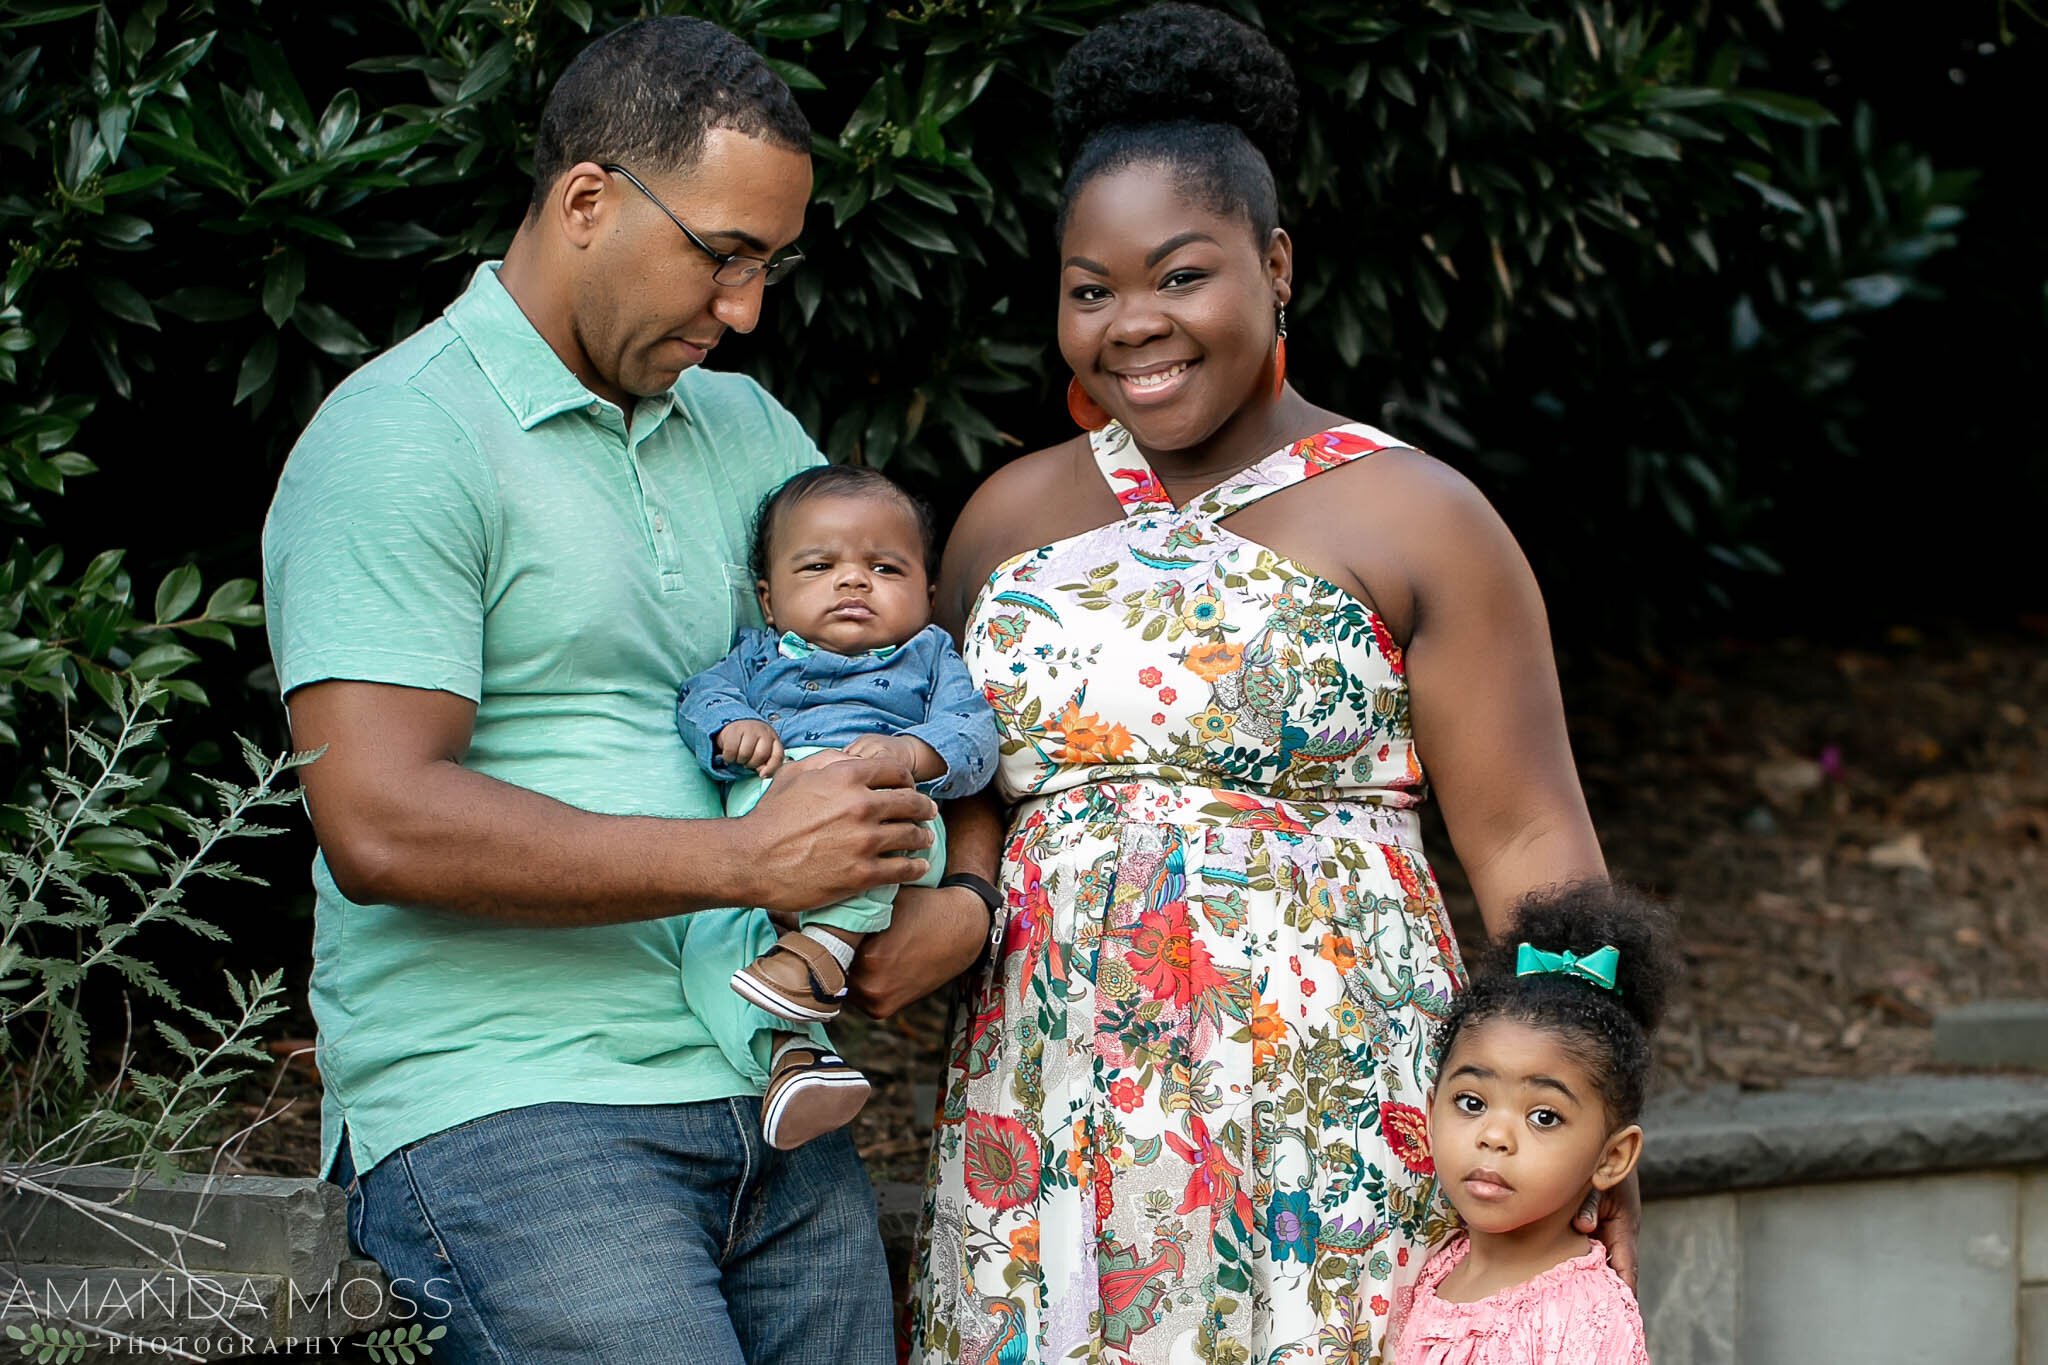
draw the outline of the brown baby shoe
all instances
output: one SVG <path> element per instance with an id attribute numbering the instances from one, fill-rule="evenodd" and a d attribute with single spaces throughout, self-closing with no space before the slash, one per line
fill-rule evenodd
<path id="1" fill-rule="evenodd" d="M 783 934 L 774 947 L 730 978 L 734 991 L 770 1014 L 795 1022 L 827 1022 L 837 1018 L 848 988 L 845 971 L 825 944 L 799 930 Z"/>
<path id="2" fill-rule="evenodd" d="M 848 1123 L 862 1109 L 872 1089 L 863 1075 L 836 1054 L 803 1038 L 790 1038 L 777 1051 L 762 1106 L 762 1134 L 771 1147 L 788 1151 Z"/>

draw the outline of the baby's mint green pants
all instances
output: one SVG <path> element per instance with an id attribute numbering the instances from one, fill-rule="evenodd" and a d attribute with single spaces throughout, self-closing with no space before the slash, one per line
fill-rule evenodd
<path id="1" fill-rule="evenodd" d="M 745 933 L 721 936 L 718 952 L 686 952 L 680 969 L 684 1006 L 709 1030 L 729 1064 L 759 1087 L 766 1087 L 772 1034 L 800 1032 L 823 1045 L 827 1041 L 822 1025 L 796 1025 L 760 1010 L 731 988 L 731 975 L 771 948 L 781 933 L 762 911 L 748 918 Z M 855 932 L 875 932 L 889 925 L 897 886 L 889 885 L 801 915 L 802 924 L 820 924 Z M 754 808 L 771 782 L 751 775 L 729 785 L 726 795 L 727 816 L 741 816 Z M 943 876 L 946 858 L 943 825 L 929 821 L 935 844 L 925 853 L 930 866 L 915 885 L 934 886 Z M 819 751 L 815 747 L 789 749 L 785 759 L 794 760 Z"/>
<path id="2" fill-rule="evenodd" d="M 897 886 L 892 884 L 876 888 L 856 897 L 802 914 L 801 924 L 818 924 L 860 933 L 880 931 L 890 923 Z M 728 785 L 725 800 L 726 814 L 734 818 L 752 810 L 769 788 L 771 780 L 750 774 Z M 947 856 L 943 823 L 935 820 L 927 823 L 935 841 L 925 855 L 929 865 L 925 876 L 911 884 L 928 887 L 936 885 L 943 875 Z M 815 747 L 796 747 L 786 752 L 785 761 L 794 761 L 821 751 Z"/>

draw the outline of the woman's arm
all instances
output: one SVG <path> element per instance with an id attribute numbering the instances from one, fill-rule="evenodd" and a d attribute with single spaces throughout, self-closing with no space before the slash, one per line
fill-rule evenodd
<path id="1" fill-rule="evenodd" d="M 1476 488 L 1456 473 L 1424 456 L 1386 451 L 1396 496 L 1382 501 L 1381 517 L 1395 526 L 1393 549 L 1406 570 L 1404 606 L 1412 613 L 1405 660 L 1417 754 L 1443 809 L 1453 845 L 1473 887 L 1489 934 L 1504 933 L 1517 900 L 1542 885 L 1607 876 L 1605 865 L 1572 760 L 1545 610 L 1533 574 L 1508 528 Z M 1619 1186 L 1589 1199 L 1573 1223 L 1607 1245 L 1611 1267 L 1632 1287 L 1636 1282 L 1641 1200 L 1635 1173 Z"/>
<path id="2" fill-rule="evenodd" d="M 1386 452 L 1375 460 L 1395 458 L 1399 507 L 1382 510 L 1413 603 L 1406 666 L 1417 755 L 1441 805 L 1456 853 L 1474 889 L 1488 932 L 1501 933 L 1518 899 L 1542 885 L 1607 876 L 1572 758 L 1544 607 L 1528 563 L 1497 513 L 1468 481 L 1434 460 L 1404 452 Z"/>

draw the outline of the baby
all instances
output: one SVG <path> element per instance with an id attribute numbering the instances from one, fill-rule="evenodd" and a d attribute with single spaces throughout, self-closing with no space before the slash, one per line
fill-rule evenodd
<path id="1" fill-rule="evenodd" d="M 1604 1246 L 1573 1229 L 1573 1217 L 1591 1192 L 1612 1190 L 1635 1169 L 1644 1139 L 1638 1119 L 1652 1063 L 1649 1040 L 1676 968 L 1669 919 L 1660 907 L 1604 883 L 1585 883 L 1536 895 L 1520 904 L 1512 928 L 1440 1028 L 1440 1078 L 1430 1096 L 1429 1133 L 1436 1175 L 1467 1228 L 1430 1259 L 1413 1288 L 1396 1297 L 1394 1365 L 1648 1365 L 1643 1322 L 1631 1290 L 1607 1264 Z"/>
<path id="2" fill-rule="evenodd" d="M 924 507 L 878 472 L 853 466 L 819 466 L 791 477 L 764 501 L 756 525 L 752 565 L 766 630 L 747 629 L 725 659 L 682 685 L 678 705 L 679 732 L 709 774 L 727 784 L 726 809 L 731 816 L 751 810 L 779 770 L 858 758 L 896 758 L 936 800 L 968 796 L 993 776 L 999 748 L 995 721 L 946 633 L 930 623 L 935 532 Z M 822 1024 L 836 1017 L 846 993 L 847 972 L 862 938 L 890 923 L 895 885 L 804 914 L 770 951 L 732 975 L 732 988 L 762 1010 L 795 1024 Z M 792 1031 L 776 1033 L 762 1110 L 763 1137 L 775 1148 L 789 1150 L 852 1119 L 870 1094 L 867 1079 L 837 1055 Z M 936 885 L 946 864 L 943 831 L 934 821 L 928 873 L 917 884 Z"/>

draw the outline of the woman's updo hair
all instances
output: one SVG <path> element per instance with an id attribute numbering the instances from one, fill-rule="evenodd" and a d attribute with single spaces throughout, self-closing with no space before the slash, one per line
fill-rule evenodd
<path id="1" fill-rule="evenodd" d="M 1072 204 L 1083 187 L 1095 177 L 1141 163 L 1170 169 L 1193 201 L 1220 214 L 1243 214 L 1262 248 L 1279 219 L 1272 166 L 1287 164 L 1299 118 L 1298 88 L 1288 63 L 1261 33 L 1217 11 L 1186 3 L 1160 3 L 1118 18 L 1089 33 L 1070 50 L 1057 72 L 1053 92 L 1055 129 L 1071 169 L 1062 194 L 1057 230 L 1063 238 Z"/>
<path id="2" fill-rule="evenodd" d="M 1593 1078 L 1615 1127 L 1632 1123 L 1640 1116 L 1652 1069 L 1650 1040 L 1680 969 L 1673 918 L 1662 906 L 1633 890 L 1606 882 L 1590 881 L 1546 889 L 1519 902 L 1509 929 L 1476 963 L 1473 982 L 1438 1027 L 1436 1038 L 1440 1061 L 1447 1065 L 1461 1031 L 1498 1019 L 1517 1021 L 1554 1035 Z M 1580 960 L 1609 945 L 1618 950 L 1613 991 L 1570 972 L 1547 971 L 1517 976 L 1517 960 L 1523 943 L 1550 955 L 1568 952 Z"/>

